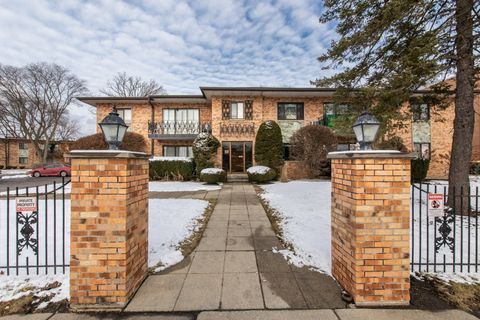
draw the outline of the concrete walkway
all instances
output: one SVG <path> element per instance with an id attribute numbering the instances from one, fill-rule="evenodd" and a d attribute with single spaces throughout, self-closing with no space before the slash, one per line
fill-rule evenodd
<path id="1" fill-rule="evenodd" d="M 281 255 L 272 252 L 273 247 L 282 248 L 274 233 L 264 210 L 251 184 L 225 184 L 218 196 L 218 201 L 201 241 L 196 250 L 180 264 L 158 275 L 150 275 L 125 310 L 129 312 L 161 312 L 184 311 L 225 310 L 345 308 L 345 305 L 340 298 L 340 289 L 335 281 L 331 277 L 315 272 L 290 266 Z"/>

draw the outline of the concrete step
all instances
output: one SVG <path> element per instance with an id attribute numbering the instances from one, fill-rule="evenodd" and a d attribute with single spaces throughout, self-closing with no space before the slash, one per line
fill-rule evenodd
<path id="1" fill-rule="evenodd" d="M 243 183 L 248 182 L 248 175 L 244 173 L 231 173 L 227 175 L 227 182 L 231 183 L 235 183 L 239 182 Z"/>

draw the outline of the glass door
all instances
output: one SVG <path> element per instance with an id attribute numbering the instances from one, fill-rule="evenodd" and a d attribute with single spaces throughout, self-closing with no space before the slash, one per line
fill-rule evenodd
<path id="1" fill-rule="evenodd" d="M 222 155 L 223 169 L 228 172 L 233 173 L 245 172 L 248 167 L 252 166 L 252 142 L 223 142 L 222 145 Z"/>

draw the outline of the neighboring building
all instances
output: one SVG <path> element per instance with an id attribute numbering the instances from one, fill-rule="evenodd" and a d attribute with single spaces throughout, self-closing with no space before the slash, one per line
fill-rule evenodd
<path id="1" fill-rule="evenodd" d="M 118 97 L 83 97 L 78 99 L 97 108 L 97 122 L 101 121 L 112 109 L 115 105 L 131 131 L 142 134 L 150 143 L 148 153 L 158 156 L 192 156 L 192 143 L 199 132 L 210 131 L 221 143 L 216 159 L 216 165 L 230 172 L 243 172 L 254 163 L 254 143 L 256 132 L 263 121 L 274 120 L 281 126 L 286 156 L 288 156 L 288 144 L 293 132 L 304 126 L 312 123 L 331 127 L 333 119 L 341 115 L 348 106 L 333 106 L 332 101 L 335 89 L 317 88 L 225 87 L 200 87 L 202 95 L 168 95 L 130 98 Z M 414 119 L 406 125 L 406 129 L 398 132 L 409 149 L 432 159 L 429 177 L 436 178 L 445 178 L 448 171 L 448 156 L 451 144 L 454 112 L 452 107 L 436 112 L 430 112 L 434 107 L 423 105 L 415 106 Z M 351 136 L 340 138 L 339 150 L 348 150 L 356 140 Z M 480 138 L 476 138 L 474 141 L 475 159 L 480 159 Z M 479 99 L 476 95 L 476 109 L 480 112 Z"/>
<path id="2" fill-rule="evenodd" d="M 0 168 L 17 168 L 21 169 L 26 168 L 31 168 L 34 164 L 39 164 L 43 161 L 36 153 L 33 144 L 28 139 L 16 138 L 0 138 Z M 63 155 L 68 149 L 68 142 L 60 142 L 56 141 L 49 144 L 49 152 L 47 162 L 54 162 L 56 161 L 63 162 Z"/>

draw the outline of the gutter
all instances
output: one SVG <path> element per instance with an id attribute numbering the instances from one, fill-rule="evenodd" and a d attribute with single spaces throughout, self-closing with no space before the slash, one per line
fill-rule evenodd
<path id="1" fill-rule="evenodd" d="M 152 101 L 153 100 L 152 96 L 149 96 L 148 99 L 148 103 L 151 107 L 151 120 L 152 124 L 154 123 L 155 115 L 155 109 L 153 104 Z M 151 156 L 154 156 L 155 147 L 154 146 L 154 139 L 151 139 Z"/>

